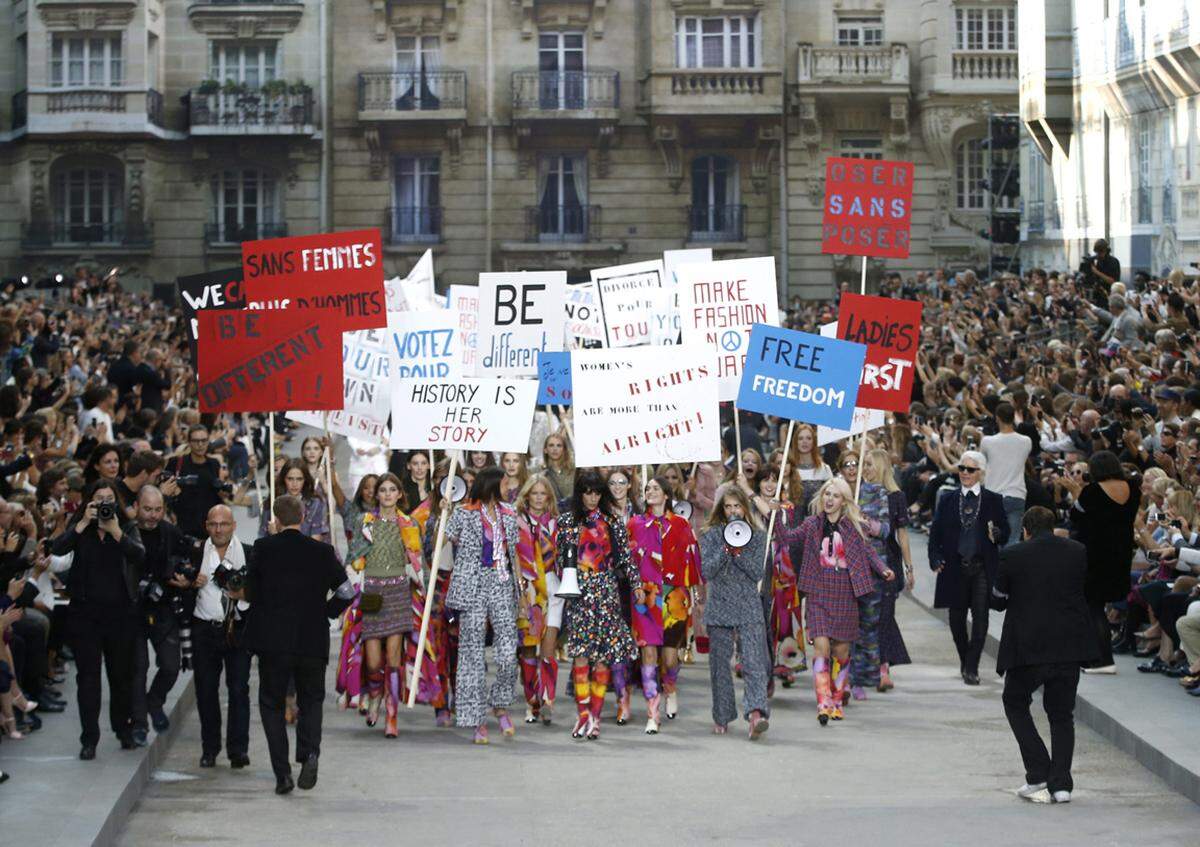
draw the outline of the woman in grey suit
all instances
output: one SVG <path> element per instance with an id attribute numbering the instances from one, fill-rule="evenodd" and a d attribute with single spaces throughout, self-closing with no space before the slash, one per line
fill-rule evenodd
<path id="1" fill-rule="evenodd" d="M 517 675 L 517 605 L 520 592 L 517 547 L 519 535 L 515 511 L 501 500 L 502 471 L 494 466 L 481 471 L 474 482 L 467 502 L 454 510 L 446 524 L 446 538 L 455 546 L 454 567 L 445 605 L 459 611 L 459 643 L 456 682 L 456 724 L 463 727 L 475 727 L 474 744 L 488 744 L 487 707 L 491 708 L 505 737 L 515 736 L 515 729 L 507 710 L 513 699 Z M 488 622 L 492 627 L 496 677 L 490 688 L 486 686 L 485 639 Z"/>

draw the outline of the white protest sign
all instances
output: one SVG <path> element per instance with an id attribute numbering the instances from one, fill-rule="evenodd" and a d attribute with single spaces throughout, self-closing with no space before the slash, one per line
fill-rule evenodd
<path id="1" fill-rule="evenodd" d="M 447 299 L 447 309 L 458 314 L 458 332 L 459 346 L 462 357 L 463 373 L 470 374 L 475 372 L 477 357 L 477 342 L 478 310 L 479 298 L 477 286 L 451 285 L 448 290 Z"/>
<path id="2" fill-rule="evenodd" d="M 679 304 L 683 344 L 689 346 L 709 346 L 717 351 L 721 401 L 736 400 L 747 352 L 751 326 L 755 323 L 778 325 L 778 309 L 774 259 L 770 256 L 703 263 L 688 263 L 677 266 L 676 273 L 679 283 Z"/>
<path id="3" fill-rule="evenodd" d="M 392 381 L 407 378 L 439 378 L 462 376 L 462 357 L 459 345 L 458 330 L 459 316 L 450 310 L 441 309 L 436 311 L 425 311 L 389 313 L 386 334 L 386 347 L 392 363 Z"/>
<path id="4" fill-rule="evenodd" d="M 392 388 L 392 419 L 398 423 L 393 429 L 391 443 L 392 449 L 458 449 L 523 453 L 527 451 L 538 385 L 537 381 L 496 378 L 462 378 L 458 379 L 403 379 L 394 381 Z"/>
<path id="5" fill-rule="evenodd" d="M 823 426 L 817 426 L 817 440 L 818 446 L 823 446 L 885 425 L 885 412 L 881 410 L 864 408 L 856 406 L 854 409 L 852 425 L 849 431 Z M 820 325 L 820 335 L 829 338 L 837 338 L 837 321 Z"/>
<path id="6" fill-rule="evenodd" d="M 661 259 L 591 270 L 591 278 L 596 287 L 605 333 L 607 347 L 618 348 L 649 344 L 653 338 L 653 322 L 651 317 L 659 302 L 658 296 L 662 287 L 664 272 Z"/>
<path id="7" fill-rule="evenodd" d="M 571 353 L 571 371 L 577 467 L 649 464 L 719 460 L 721 456 L 715 351 L 707 347 L 675 348 L 642 347 L 632 348 L 578 350 Z"/>
<path id="8" fill-rule="evenodd" d="M 432 250 L 428 248 L 417 262 L 406 278 L 395 277 L 384 281 L 387 312 L 407 311 L 424 311 L 440 307 L 436 297 L 435 289 Z"/>
<path id="9" fill-rule="evenodd" d="M 664 285 L 673 286 L 678 284 L 677 269 L 684 264 L 703 263 L 708 263 L 713 261 L 711 248 L 691 248 L 689 249 L 668 250 L 663 252 L 663 261 L 665 274 Z"/>
<path id="10" fill-rule="evenodd" d="M 566 321 L 565 326 L 566 338 L 579 341 L 604 340 L 604 331 L 597 300 L 595 284 L 591 282 L 567 286 L 567 294 L 564 303 Z"/>
<path id="11" fill-rule="evenodd" d="M 489 376 L 536 377 L 538 352 L 562 352 L 565 313 L 562 305 L 566 294 L 566 271 L 546 271 L 542 272 L 480 273 L 479 280 L 478 332 L 476 374 Z"/>
<path id="12" fill-rule="evenodd" d="M 292 411 L 285 413 L 289 419 L 318 428 L 325 428 L 327 414 L 328 428 L 332 433 L 351 436 L 371 441 L 385 441 L 388 436 L 387 418 L 390 412 L 390 375 L 393 367 L 386 348 L 387 331 L 380 328 L 342 333 L 344 410 L 330 412 L 310 411 Z"/>
<path id="13" fill-rule="evenodd" d="M 677 280 L 677 269 L 680 265 L 692 263 L 704 263 L 712 261 L 712 248 L 694 248 L 663 251 L 664 270 L 662 299 L 657 303 L 652 318 L 655 322 L 652 344 L 659 345 L 673 345 L 681 343 L 681 321 L 679 313 L 679 298 Z"/>

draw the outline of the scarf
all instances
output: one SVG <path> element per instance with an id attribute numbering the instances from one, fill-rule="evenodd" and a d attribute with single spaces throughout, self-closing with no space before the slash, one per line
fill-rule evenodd
<path id="1" fill-rule="evenodd" d="M 612 550 L 609 526 L 603 515 L 597 510 L 588 514 L 580 531 L 578 549 L 578 564 L 580 572 L 599 572 L 607 569 Z"/>
<path id="2" fill-rule="evenodd" d="M 556 551 L 553 528 L 554 516 L 547 511 L 538 517 L 526 512 L 525 520 L 520 523 L 517 553 L 524 579 L 531 582 L 536 581 L 542 573 L 558 572 L 556 566 Z"/>
<path id="3" fill-rule="evenodd" d="M 490 564 L 495 570 L 498 578 L 503 581 L 508 579 L 506 540 L 504 533 L 503 516 L 500 506 L 495 504 L 495 524 L 489 517 L 485 508 L 481 505 L 479 509 L 482 527 L 482 563 L 486 566 Z"/>

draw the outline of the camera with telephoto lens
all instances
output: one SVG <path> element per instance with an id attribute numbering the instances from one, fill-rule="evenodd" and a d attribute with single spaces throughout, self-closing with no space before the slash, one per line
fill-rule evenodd
<path id="1" fill-rule="evenodd" d="M 213 581 L 222 591 L 231 592 L 235 592 L 241 590 L 244 585 L 244 573 L 242 569 L 237 569 L 231 568 L 225 565 L 220 565 L 213 573 Z"/>
<path id="2" fill-rule="evenodd" d="M 139 595 L 146 604 L 157 604 L 163 599 L 164 593 L 164 587 L 158 582 L 148 578 L 143 578 L 139 583 Z"/>
<path id="3" fill-rule="evenodd" d="M 201 483 L 201 477 L 197 474 L 187 474 L 176 476 L 175 481 L 181 489 L 186 489 L 199 487 Z M 221 493 L 232 494 L 234 489 L 233 484 L 217 479 L 211 480 L 211 486 L 214 491 Z"/>
<path id="4" fill-rule="evenodd" d="M 1090 275 L 1092 272 L 1092 266 L 1096 259 L 1097 258 L 1095 254 L 1085 254 L 1082 258 L 1078 267 L 1079 273 L 1085 275 Z"/>
<path id="5" fill-rule="evenodd" d="M 116 515 L 116 504 L 108 501 L 97 503 L 96 513 L 97 521 L 101 523 L 112 520 Z"/>

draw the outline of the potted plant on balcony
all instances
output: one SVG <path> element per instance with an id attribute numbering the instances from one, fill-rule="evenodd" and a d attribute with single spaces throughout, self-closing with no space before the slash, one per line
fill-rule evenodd
<path id="1" fill-rule="evenodd" d="M 221 103 L 222 121 L 227 124 L 238 124 L 239 117 L 240 101 L 248 89 L 245 84 L 228 77 L 221 87 Z"/>
<path id="2" fill-rule="evenodd" d="M 220 90 L 221 86 L 220 81 L 210 78 L 201 81 L 197 88 L 197 93 L 201 95 L 210 95 L 215 94 Z"/>
<path id="3" fill-rule="evenodd" d="M 290 108 L 290 116 L 292 124 L 299 125 L 307 123 L 310 107 L 312 90 L 311 86 L 302 80 L 298 80 L 289 85 L 288 91 L 295 99 Z"/>
<path id="4" fill-rule="evenodd" d="M 284 101 L 288 93 L 289 85 L 286 80 L 278 79 L 273 79 L 264 83 L 258 90 L 262 97 L 262 122 L 269 124 L 273 124 L 285 105 Z"/>

